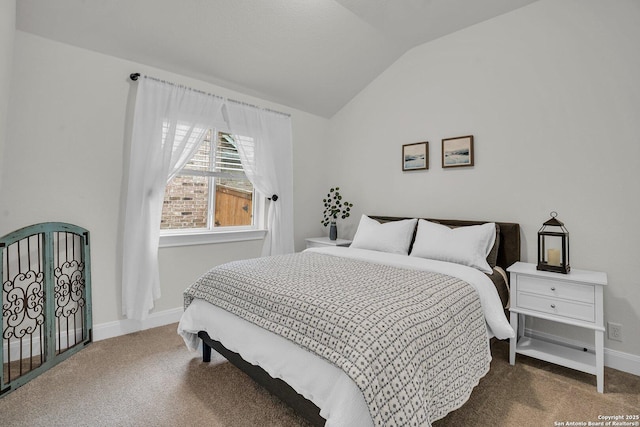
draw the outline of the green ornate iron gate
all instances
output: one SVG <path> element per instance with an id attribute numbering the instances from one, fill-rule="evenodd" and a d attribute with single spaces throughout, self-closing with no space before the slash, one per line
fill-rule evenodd
<path id="1" fill-rule="evenodd" d="M 31 225 L 0 238 L 0 276 L 2 280 L 2 334 L 0 342 L 0 395 L 12 391 L 81 349 L 92 340 L 89 232 L 75 225 L 51 222 Z"/>

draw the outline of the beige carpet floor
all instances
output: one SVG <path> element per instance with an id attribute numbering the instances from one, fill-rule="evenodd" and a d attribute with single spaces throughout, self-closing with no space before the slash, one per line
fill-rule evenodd
<path id="1" fill-rule="evenodd" d="M 189 352 L 184 345 L 174 324 L 94 343 L 32 381 L 0 399 L 0 426 L 306 426 L 296 414 L 234 367 L 220 359 L 208 364 L 201 363 L 199 354 Z M 598 394 L 595 389 L 595 377 L 519 356 L 515 367 L 508 364 L 508 344 L 497 341 L 492 347 L 494 358 L 490 373 L 483 378 L 467 403 L 433 426 L 556 426 L 560 423 L 598 421 L 598 415 L 640 415 L 640 377 L 607 368 L 605 374 L 605 394 Z"/>

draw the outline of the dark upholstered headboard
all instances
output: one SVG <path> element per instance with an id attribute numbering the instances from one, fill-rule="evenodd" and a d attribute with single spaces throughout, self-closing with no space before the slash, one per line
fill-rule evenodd
<path id="1" fill-rule="evenodd" d="M 505 270 L 514 263 L 520 260 L 520 251 L 521 247 L 520 240 L 520 226 L 516 223 L 488 221 L 455 220 L 443 219 L 437 219 L 423 218 L 423 219 L 454 227 L 476 225 L 483 224 L 489 222 L 494 222 L 499 225 L 500 231 L 500 238 L 498 251 L 497 264 Z M 408 217 L 369 216 L 374 219 L 382 223 L 397 220 L 410 219 Z"/>

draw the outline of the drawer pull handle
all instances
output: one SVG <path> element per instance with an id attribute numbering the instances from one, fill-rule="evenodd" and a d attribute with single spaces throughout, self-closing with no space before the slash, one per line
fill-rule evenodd
<path id="1" fill-rule="evenodd" d="M 555 291 L 556 289 L 557 288 L 553 287 L 552 286 L 551 291 Z"/>
<path id="2" fill-rule="evenodd" d="M 555 304 L 551 304 L 551 308 L 554 309 L 556 308 Z"/>

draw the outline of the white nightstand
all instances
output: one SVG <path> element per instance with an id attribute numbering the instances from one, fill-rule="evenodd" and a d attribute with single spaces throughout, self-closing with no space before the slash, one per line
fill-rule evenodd
<path id="1" fill-rule="evenodd" d="M 340 239 L 330 240 L 328 236 L 323 236 L 325 237 L 320 237 L 306 238 L 306 248 L 318 247 L 333 246 L 341 246 L 348 247 L 352 242 L 352 240 Z"/>
<path id="2" fill-rule="evenodd" d="M 597 391 L 602 393 L 604 388 L 604 360 L 603 356 L 604 336 L 603 303 L 603 288 L 607 283 L 607 273 L 572 269 L 569 274 L 563 274 L 536 270 L 536 264 L 517 262 L 507 269 L 510 273 L 511 296 L 510 303 L 510 322 L 517 336 L 510 340 L 510 364 L 515 364 L 516 353 L 525 355 L 592 374 L 597 376 Z M 590 329 L 594 331 L 595 339 L 595 354 L 588 352 L 524 336 L 524 321 L 526 316 L 534 317 Z"/>

